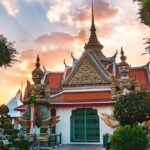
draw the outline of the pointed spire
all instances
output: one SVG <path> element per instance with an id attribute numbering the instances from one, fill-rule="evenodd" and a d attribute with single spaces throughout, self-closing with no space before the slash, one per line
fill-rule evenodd
<path id="1" fill-rule="evenodd" d="M 119 68 L 119 73 L 121 77 L 121 79 L 128 79 L 130 68 L 129 64 L 126 62 L 126 58 L 127 59 L 125 55 L 124 56 L 124 51 L 122 46 L 121 48 L 121 54 L 120 52 L 121 55 L 120 60 L 121 58 L 121 62 L 118 64 Z"/>
<path id="2" fill-rule="evenodd" d="M 91 28 L 91 32 L 94 31 L 96 31 L 94 20 L 94 11 L 93 4 L 93 0 L 91 0 L 92 6 L 92 21 Z"/>
<path id="3" fill-rule="evenodd" d="M 101 50 L 103 47 L 98 40 L 96 33 L 95 23 L 94 18 L 94 7 L 93 0 L 91 0 L 92 6 L 92 14 L 91 27 L 90 31 L 91 31 L 90 37 L 88 42 L 85 46 L 85 49 L 97 50 Z"/>
<path id="4" fill-rule="evenodd" d="M 121 57 L 120 58 L 122 62 L 125 62 L 126 60 L 126 56 L 124 54 L 123 47 L 121 47 Z"/>
<path id="5" fill-rule="evenodd" d="M 40 61 L 39 54 L 37 57 L 36 68 L 40 68 Z"/>

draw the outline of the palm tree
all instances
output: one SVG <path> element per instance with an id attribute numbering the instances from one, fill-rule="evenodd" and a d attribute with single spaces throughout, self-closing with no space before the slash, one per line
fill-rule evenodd
<path id="1" fill-rule="evenodd" d="M 16 58 L 16 57 L 18 53 L 16 49 L 14 47 L 14 42 L 10 42 L 2 35 L 0 35 L 0 67 L 10 67 L 14 62 L 18 61 Z"/>
<path id="2" fill-rule="evenodd" d="M 142 23 L 148 26 L 150 26 L 150 0 L 135 0 L 133 1 L 137 1 L 139 5 L 139 12 L 140 18 Z"/>
<path id="3" fill-rule="evenodd" d="M 134 0 L 132 1 L 137 1 L 139 5 L 139 13 L 140 17 L 138 18 L 140 18 L 142 23 L 150 27 L 150 0 Z M 147 38 L 145 38 L 146 40 L 145 44 L 149 45 L 145 48 L 145 53 L 142 54 L 149 54 L 150 56 L 150 37 Z"/>

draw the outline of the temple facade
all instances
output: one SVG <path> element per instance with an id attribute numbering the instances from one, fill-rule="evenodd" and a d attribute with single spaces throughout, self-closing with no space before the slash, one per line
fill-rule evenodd
<path id="1" fill-rule="evenodd" d="M 60 116 L 60 122 L 52 129 L 52 133 L 62 134 L 62 144 L 77 143 L 102 143 L 103 142 L 102 138 L 105 133 L 113 134 L 113 128 L 106 125 L 102 119 L 102 113 L 111 114 L 113 113 L 113 109 L 115 102 L 116 97 L 123 94 L 127 94 L 132 91 L 138 91 L 143 89 L 150 90 L 150 79 L 149 62 L 145 65 L 138 67 L 131 67 L 128 63 L 123 48 L 121 48 L 120 55 L 120 62 L 116 63 L 117 51 L 112 57 L 108 57 L 103 54 L 103 45 L 99 41 L 97 37 L 95 25 L 94 21 L 94 17 L 93 6 L 92 7 L 92 20 L 90 32 L 90 36 L 88 42 L 85 44 L 84 51 L 78 60 L 72 54 L 73 65 L 69 66 L 65 63 L 65 68 L 64 72 L 49 72 L 45 70 L 45 74 L 42 82 L 49 86 L 50 94 L 50 98 L 49 103 L 45 104 L 49 107 L 49 114 L 52 116 Z M 25 104 L 21 106 L 16 108 L 16 110 L 20 111 L 25 111 L 27 107 Z"/>

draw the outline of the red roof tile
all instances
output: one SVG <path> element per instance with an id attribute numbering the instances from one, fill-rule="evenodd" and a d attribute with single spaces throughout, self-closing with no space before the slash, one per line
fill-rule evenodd
<path id="1" fill-rule="evenodd" d="M 139 82 L 142 88 L 145 89 L 150 89 L 150 84 L 147 71 L 145 68 L 132 68 L 129 74 L 130 77 L 132 78 L 136 77 L 136 78 Z"/>
<path id="2" fill-rule="evenodd" d="M 50 92 L 59 92 L 61 89 L 61 84 L 63 77 L 63 73 L 51 73 L 47 74 L 47 76 L 45 82 L 49 84 Z"/>
<path id="3" fill-rule="evenodd" d="M 111 96 L 111 92 L 109 91 L 98 91 L 96 92 L 73 92 L 69 93 L 71 92 L 65 93 L 66 92 L 56 95 L 58 96 L 54 96 L 51 101 L 52 102 L 73 102 L 71 103 L 78 102 L 91 102 L 95 101 L 93 102 L 106 101 L 110 101 L 112 100 Z"/>
<path id="4" fill-rule="evenodd" d="M 114 101 L 112 100 L 111 93 L 110 91 L 96 91 L 94 92 L 74 92 L 68 93 L 66 92 L 59 94 L 58 95 L 53 97 L 50 103 L 50 105 L 57 107 L 65 106 L 66 107 L 81 106 L 79 107 L 84 106 L 103 106 L 114 105 Z"/>

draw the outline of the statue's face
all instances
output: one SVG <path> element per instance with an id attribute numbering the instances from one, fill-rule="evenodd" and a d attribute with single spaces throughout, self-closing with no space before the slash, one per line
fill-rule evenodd
<path id="1" fill-rule="evenodd" d="M 128 76 L 129 71 L 129 67 L 127 66 L 122 66 L 120 67 L 119 68 L 119 72 L 122 77 L 124 77 Z"/>
<path id="2" fill-rule="evenodd" d="M 32 73 L 32 79 L 35 84 L 40 84 L 43 77 L 43 72 L 39 71 L 36 71 Z"/>

